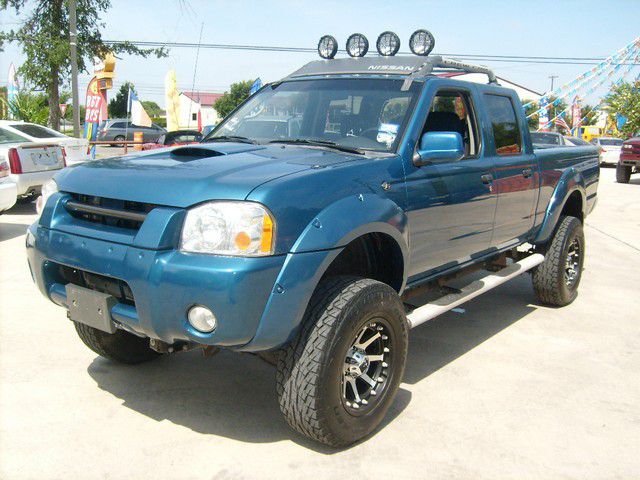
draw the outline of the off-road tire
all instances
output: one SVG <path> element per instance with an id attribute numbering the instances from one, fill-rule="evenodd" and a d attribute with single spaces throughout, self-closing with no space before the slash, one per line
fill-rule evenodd
<path id="1" fill-rule="evenodd" d="M 629 183 L 632 171 L 632 167 L 623 165 L 622 166 L 619 162 L 616 166 L 616 179 L 617 183 Z"/>
<path id="2" fill-rule="evenodd" d="M 347 446 L 367 436 L 379 425 L 393 401 L 404 371 L 408 344 L 408 326 L 403 306 L 395 290 L 385 284 L 374 280 L 349 276 L 329 278 L 321 282 L 309 303 L 300 333 L 279 355 L 276 378 L 277 394 L 281 410 L 286 420 L 291 427 L 307 437 L 333 447 Z M 355 335 L 374 318 L 383 319 L 393 340 L 386 386 L 371 405 L 371 410 L 358 416 L 351 415 L 344 404 L 341 384 L 345 363 L 345 356 Z"/>
<path id="3" fill-rule="evenodd" d="M 266 351 L 257 353 L 256 355 L 265 362 L 273 366 L 277 366 L 278 360 L 280 354 L 280 350 L 273 350 L 269 351 Z"/>
<path id="4" fill-rule="evenodd" d="M 574 301 L 577 296 L 584 262 L 585 241 L 582 223 L 576 217 L 568 216 L 562 216 L 554 235 L 545 252 L 545 261 L 533 270 L 533 287 L 538 300 L 544 304 L 552 306 L 565 306 Z M 572 285 L 568 286 L 565 275 L 566 261 L 570 246 L 576 238 L 580 248 L 578 277 Z"/>
<path id="5" fill-rule="evenodd" d="M 78 322 L 74 322 L 76 331 L 83 342 L 92 350 L 99 355 L 116 362 L 127 364 L 136 364 L 152 360 L 158 357 L 160 354 L 151 349 L 147 338 L 142 338 L 121 330 L 117 330 L 114 334 L 110 334 Z"/>

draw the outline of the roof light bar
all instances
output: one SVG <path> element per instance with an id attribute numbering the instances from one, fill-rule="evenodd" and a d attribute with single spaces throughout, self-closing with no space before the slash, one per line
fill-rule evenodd
<path id="1" fill-rule="evenodd" d="M 411 35 L 409 43 L 410 49 L 415 55 L 422 56 L 427 56 L 433 49 L 435 45 L 435 40 L 432 34 L 428 31 L 424 29 L 417 30 Z"/>
<path id="2" fill-rule="evenodd" d="M 348 54 L 352 57 L 364 57 L 368 51 L 369 47 L 369 43 L 367 38 L 363 35 L 358 33 L 354 33 L 347 39 L 346 48 Z"/>
<path id="3" fill-rule="evenodd" d="M 385 56 L 394 56 L 399 51 L 400 47 L 400 38 L 394 32 L 388 31 L 384 31 L 378 38 L 376 44 L 377 50 L 380 55 Z"/>
<path id="4" fill-rule="evenodd" d="M 333 59 L 338 51 L 338 45 L 337 41 L 333 36 L 329 35 L 325 35 L 320 38 L 318 45 L 318 52 L 320 56 L 325 59 Z"/>

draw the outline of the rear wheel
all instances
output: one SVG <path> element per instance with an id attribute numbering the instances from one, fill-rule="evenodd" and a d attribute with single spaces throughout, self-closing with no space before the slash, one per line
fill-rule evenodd
<path id="1" fill-rule="evenodd" d="M 96 353 L 101 356 L 120 363 L 129 364 L 136 364 L 148 361 L 158 357 L 160 354 L 151 349 L 147 338 L 142 338 L 121 330 L 117 330 L 114 334 L 110 334 L 78 322 L 74 322 L 76 331 L 83 342 L 92 350 Z"/>
<path id="2" fill-rule="evenodd" d="M 114 141 L 119 142 L 123 142 L 125 141 L 125 137 L 121 135 L 118 135 L 114 137 Z M 121 147 L 124 145 L 116 144 L 110 144 L 110 146 L 114 147 Z"/>
<path id="3" fill-rule="evenodd" d="M 281 410 L 290 426 L 307 437 L 334 447 L 346 446 L 361 439 L 370 433 L 379 425 L 393 401 L 403 374 L 408 346 L 408 328 L 403 306 L 395 290 L 385 284 L 374 280 L 355 277 L 337 277 L 323 281 L 310 302 L 301 331 L 295 340 L 283 350 L 278 360 L 277 391 Z"/>
<path id="4" fill-rule="evenodd" d="M 574 301 L 577 295 L 583 267 L 585 248 L 585 242 L 582 224 L 577 218 L 569 216 L 563 216 L 560 220 L 558 227 L 545 253 L 545 261 L 533 271 L 533 284 L 536 295 L 542 303 L 553 306 L 564 306 Z"/>
<path id="5" fill-rule="evenodd" d="M 632 171 L 632 167 L 623 165 L 622 166 L 619 162 L 616 167 L 616 181 L 619 183 L 629 183 Z"/>

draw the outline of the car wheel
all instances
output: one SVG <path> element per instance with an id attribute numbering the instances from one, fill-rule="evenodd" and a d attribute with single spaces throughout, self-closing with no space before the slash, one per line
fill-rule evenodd
<path id="1" fill-rule="evenodd" d="M 130 364 L 136 364 L 148 361 L 157 358 L 160 354 L 150 348 L 148 339 L 139 337 L 122 330 L 117 330 L 114 334 L 110 334 L 78 322 L 74 322 L 77 333 L 86 346 L 102 357 L 106 358 L 119 363 Z"/>
<path id="2" fill-rule="evenodd" d="M 629 183 L 632 171 L 632 167 L 623 165 L 622 166 L 619 162 L 616 167 L 616 179 L 617 183 Z"/>
<path id="3" fill-rule="evenodd" d="M 563 216 L 560 220 L 558 227 L 551 242 L 546 250 L 544 262 L 533 270 L 533 285 L 537 298 L 544 304 L 554 306 L 564 306 L 574 301 L 577 296 L 583 268 L 585 249 L 585 241 L 582 223 L 577 218 L 569 216 Z"/>
<path id="4" fill-rule="evenodd" d="M 404 371 L 408 345 L 408 327 L 403 306 L 397 293 L 389 286 L 378 281 L 356 277 L 336 277 L 322 281 L 309 303 L 301 331 L 279 356 L 277 370 L 277 392 L 281 411 L 290 426 L 305 436 L 333 447 L 342 447 L 358 441 L 369 434 L 379 425 L 393 401 Z"/>
<path id="5" fill-rule="evenodd" d="M 121 142 L 125 141 L 125 137 L 122 135 L 118 135 L 114 137 L 114 141 L 117 142 Z M 111 144 L 111 146 L 121 147 L 124 146 L 118 143 L 116 144 Z"/>

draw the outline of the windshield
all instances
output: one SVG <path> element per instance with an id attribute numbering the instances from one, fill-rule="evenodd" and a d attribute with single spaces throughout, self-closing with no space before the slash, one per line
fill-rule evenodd
<path id="1" fill-rule="evenodd" d="M 263 90 L 250 99 L 234 113 L 226 118 L 204 141 L 213 141 L 217 138 L 232 137 L 244 137 L 260 143 L 287 141 L 330 142 L 342 147 L 387 152 L 394 151 L 401 137 L 417 98 L 421 83 L 414 81 L 408 91 L 401 91 L 403 79 L 359 79 L 349 78 L 294 81 L 286 82 Z"/>
<path id="2" fill-rule="evenodd" d="M 11 127 L 34 138 L 45 138 L 60 137 L 64 138 L 65 135 L 45 127 L 38 125 L 25 123 L 23 124 L 12 124 Z"/>
<path id="3" fill-rule="evenodd" d="M 559 135 L 552 133 L 531 132 L 531 137 L 532 143 L 544 145 L 559 145 L 561 144 Z"/>
<path id="4" fill-rule="evenodd" d="M 600 145 L 605 146 L 622 146 L 623 142 L 621 139 L 610 139 L 600 138 L 599 141 Z"/>

